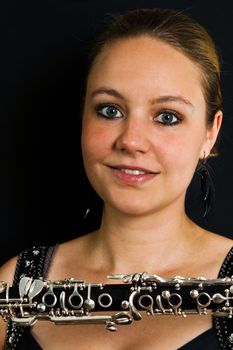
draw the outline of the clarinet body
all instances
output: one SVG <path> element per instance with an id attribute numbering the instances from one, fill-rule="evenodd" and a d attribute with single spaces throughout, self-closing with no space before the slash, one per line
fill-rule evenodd
<path id="1" fill-rule="evenodd" d="M 159 276 L 143 272 L 126 275 L 111 275 L 107 278 L 121 280 L 121 284 L 110 284 L 96 283 L 92 284 L 85 281 L 71 278 L 62 280 L 54 281 L 22 277 L 18 286 L 12 286 L 4 281 L 0 282 L 0 314 L 5 321 L 11 320 L 19 326 L 32 326 L 39 320 L 48 320 L 56 324 L 103 324 L 107 330 L 115 331 L 118 325 L 125 325 L 142 319 L 143 310 L 149 316 L 171 316 L 204 315 L 210 312 L 213 316 L 233 318 L 233 278 L 212 279 L 198 278 L 186 278 L 178 276 L 171 278 L 163 278 Z"/>

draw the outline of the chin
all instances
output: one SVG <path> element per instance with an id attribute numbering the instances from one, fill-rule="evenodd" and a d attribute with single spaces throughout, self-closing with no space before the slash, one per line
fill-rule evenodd
<path id="1" fill-rule="evenodd" d="M 147 200 L 146 204 L 144 201 L 140 200 L 136 200 L 130 199 L 132 200 L 127 199 L 127 200 L 123 198 L 121 202 L 109 202 L 110 207 L 111 207 L 116 211 L 125 215 L 132 216 L 143 216 L 148 214 L 154 212 L 155 208 L 154 207 L 149 205 Z"/>

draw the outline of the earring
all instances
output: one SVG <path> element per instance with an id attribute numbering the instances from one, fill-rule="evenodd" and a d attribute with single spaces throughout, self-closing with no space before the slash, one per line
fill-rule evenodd
<path id="1" fill-rule="evenodd" d="M 90 211 L 90 208 L 87 208 L 84 215 L 84 221 L 86 219 Z"/>
<path id="2" fill-rule="evenodd" d="M 200 167 L 199 169 L 201 178 L 201 195 L 203 202 L 203 216 L 208 222 L 208 218 L 207 217 L 211 209 L 211 201 L 213 197 L 214 192 L 214 188 L 213 183 L 211 178 L 210 173 L 207 167 L 205 155 L 205 153 L 204 152 L 204 157 Z"/>

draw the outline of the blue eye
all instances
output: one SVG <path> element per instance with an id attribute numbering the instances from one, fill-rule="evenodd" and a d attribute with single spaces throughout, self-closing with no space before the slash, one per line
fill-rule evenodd
<path id="1" fill-rule="evenodd" d="M 164 112 L 160 113 L 156 119 L 157 119 L 159 123 L 170 126 L 175 125 L 181 122 L 180 118 L 173 112 Z"/>
<path id="2" fill-rule="evenodd" d="M 116 106 L 112 105 L 105 105 L 97 108 L 97 111 L 99 115 L 108 119 L 122 118 L 122 113 L 120 111 Z"/>

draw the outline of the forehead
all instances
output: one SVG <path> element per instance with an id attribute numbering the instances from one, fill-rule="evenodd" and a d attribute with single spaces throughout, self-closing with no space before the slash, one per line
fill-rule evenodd
<path id="1" fill-rule="evenodd" d="M 90 71 L 88 79 L 88 88 L 95 88 L 102 85 L 111 86 L 131 91 L 134 86 L 134 90 L 141 89 L 141 93 L 147 91 L 151 88 L 154 92 L 165 93 L 189 94 L 199 98 L 204 98 L 202 91 L 202 74 L 200 69 L 196 63 L 195 63 L 182 52 L 170 45 L 160 40 L 146 36 L 126 39 L 117 41 L 106 46 L 97 57 Z"/>

